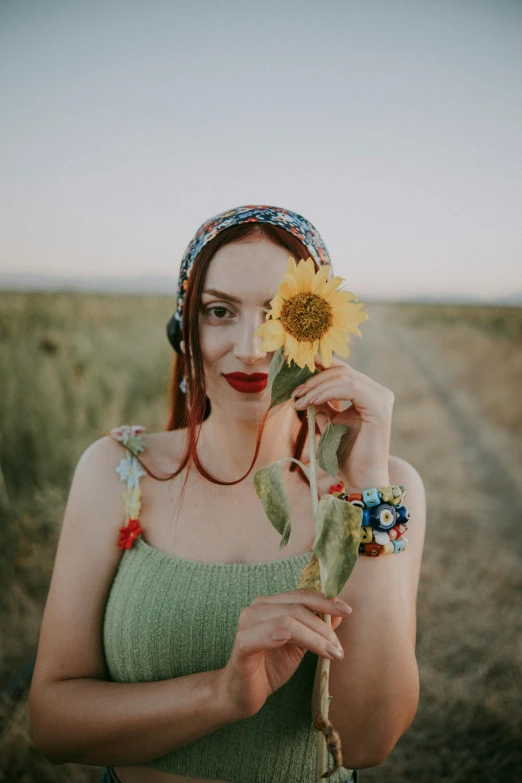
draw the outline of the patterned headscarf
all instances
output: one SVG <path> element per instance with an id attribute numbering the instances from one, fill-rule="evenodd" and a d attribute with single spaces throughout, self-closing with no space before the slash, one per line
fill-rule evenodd
<path id="1" fill-rule="evenodd" d="M 178 354 L 181 353 L 180 342 L 182 338 L 182 311 L 189 274 L 196 257 L 203 247 L 221 231 L 234 225 L 252 222 L 265 222 L 284 228 L 298 238 L 305 246 L 319 266 L 332 263 L 325 244 L 315 227 L 305 218 L 299 214 L 287 209 L 263 205 L 246 205 L 229 210 L 212 217 L 202 224 L 187 247 L 181 263 L 177 289 L 177 309 L 167 325 L 167 335 L 171 344 Z"/>

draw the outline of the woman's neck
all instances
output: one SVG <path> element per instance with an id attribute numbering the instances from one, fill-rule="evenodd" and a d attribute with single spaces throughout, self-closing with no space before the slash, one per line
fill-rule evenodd
<path id="1" fill-rule="evenodd" d="M 235 480 L 246 472 L 254 456 L 259 425 L 240 421 L 215 408 L 210 415 L 202 424 L 197 447 L 198 456 L 206 469 L 217 477 L 226 481 Z M 259 451 L 253 468 L 246 480 L 252 481 L 253 473 L 260 467 L 269 465 L 282 457 L 293 456 L 294 445 L 301 423 L 295 410 L 290 407 L 282 405 L 271 411 L 266 420 L 261 438 Z M 288 469 L 291 463 L 287 461 L 282 463 L 283 470 Z"/>

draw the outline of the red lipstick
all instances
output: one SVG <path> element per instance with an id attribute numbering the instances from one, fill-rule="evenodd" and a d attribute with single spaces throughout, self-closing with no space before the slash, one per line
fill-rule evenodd
<path id="1" fill-rule="evenodd" d="M 232 372 L 223 375 L 231 386 L 238 391 L 249 393 L 257 393 L 262 391 L 266 388 L 268 377 L 268 373 L 254 373 Z"/>

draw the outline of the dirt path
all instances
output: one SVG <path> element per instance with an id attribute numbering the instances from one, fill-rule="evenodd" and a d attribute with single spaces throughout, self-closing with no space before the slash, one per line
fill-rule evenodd
<path id="1" fill-rule="evenodd" d="M 471 389 L 456 385 L 435 339 L 425 340 L 410 327 L 399 323 L 391 307 L 367 306 L 370 317 L 362 326 L 363 339 L 353 338 L 351 362 L 359 370 L 392 389 L 396 395 L 391 452 L 413 463 L 423 478 L 426 488 L 428 519 L 418 599 L 417 655 L 421 680 L 421 700 L 416 719 L 385 764 L 374 770 L 363 770 L 368 781 L 402 781 L 475 780 L 494 781 L 522 779 L 522 763 L 519 701 L 522 683 L 521 650 L 522 540 L 519 517 L 522 500 L 521 474 L 511 436 L 485 417 Z"/>

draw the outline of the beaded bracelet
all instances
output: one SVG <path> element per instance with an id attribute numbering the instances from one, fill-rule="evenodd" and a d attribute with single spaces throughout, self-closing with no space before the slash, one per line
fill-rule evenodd
<path id="1" fill-rule="evenodd" d="M 332 495 L 348 502 L 363 509 L 360 535 L 359 554 L 375 557 L 382 554 L 392 554 L 407 550 L 408 539 L 403 535 L 408 529 L 406 523 L 410 517 L 409 511 L 403 504 L 406 494 L 406 488 L 402 485 L 389 485 L 384 487 L 364 489 L 362 493 L 355 493 L 345 494 L 343 482 L 330 486 L 330 491 Z"/>

